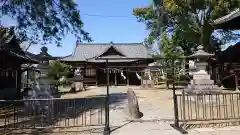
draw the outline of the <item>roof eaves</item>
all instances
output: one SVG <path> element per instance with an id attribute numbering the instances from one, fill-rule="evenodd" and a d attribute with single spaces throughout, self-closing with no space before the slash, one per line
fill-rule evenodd
<path id="1" fill-rule="evenodd" d="M 15 52 L 8 49 L 6 49 L 0 48 L 0 51 L 5 51 L 9 53 L 9 54 L 13 56 L 24 60 L 32 63 L 38 63 L 38 60 L 31 58 L 24 53 L 25 54 L 19 54 Z"/>
<path id="2" fill-rule="evenodd" d="M 240 8 L 237 9 L 226 15 L 222 17 L 215 20 L 214 21 L 214 25 L 216 25 L 221 24 L 236 18 L 239 17 L 240 17 Z"/>

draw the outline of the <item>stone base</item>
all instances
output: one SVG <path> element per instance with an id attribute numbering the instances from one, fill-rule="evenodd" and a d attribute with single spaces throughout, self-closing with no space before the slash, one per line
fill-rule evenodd
<path id="1" fill-rule="evenodd" d="M 154 81 L 152 80 L 142 80 L 142 84 L 141 87 L 144 88 L 152 88 L 154 85 Z"/>
<path id="2" fill-rule="evenodd" d="M 84 90 L 83 82 L 74 82 L 74 86 L 76 91 L 80 91 Z"/>
<path id="3" fill-rule="evenodd" d="M 213 80 L 210 79 L 210 75 L 208 75 L 205 71 L 201 70 L 199 71 L 195 73 L 194 72 L 193 79 L 190 83 L 192 84 L 188 85 L 188 89 L 193 91 L 198 90 L 216 90 L 218 88 L 217 85 L 215 85 Z"/>

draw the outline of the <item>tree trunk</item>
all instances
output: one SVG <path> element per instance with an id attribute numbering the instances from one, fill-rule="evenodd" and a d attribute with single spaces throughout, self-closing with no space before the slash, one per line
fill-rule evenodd
<path id="1" fill-rule="evenodd" d="M 211 36 L 214 30 L 213 28 L 208 21 L 209 20 L 204 20 L 204 23 L 202 27 L 201 25 L 201 31 L 200 29 L 201 35 L 200 42 L 203 46 L 205 51 L 210 52 L 211 52 L 212 48 L 213 49 L 211 45 L 210 44 Z"/>

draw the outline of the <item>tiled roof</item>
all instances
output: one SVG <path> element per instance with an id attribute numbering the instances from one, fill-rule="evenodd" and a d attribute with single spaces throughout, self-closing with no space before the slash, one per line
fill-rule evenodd
<path id="1" fill-rule="evenodd" d="M 229 14 L 215 20 L 214 19 L 214 24 L 218 24 L 226 22 L 238 17 L 240 17 L 240 9 L 239 8 Z"/>
<path id="2" fill-rule="evenodd" d="M 240 17 L 240 8 L 237 9 L 226 15 L 222 17 L 215 20 L 214 19 L 213 25 L 214 23 L 215 27 L 221 27 L 219 28 L 223 27 L 227 27 L 228 26 L 224 26 L 224 24 L 229 23 L 231 23 L 228 27 L 234 27 L 232 28 L 237 27 L 239 27 L 239 22 L 238 24 Z M 235 21 L 236 23 L 234 24 L 231 22 Z"/>
<path id="3" fill-rule="evenodd" d="M 86 60 L 89 62 L 106 62 L 106 59 L 111 59 L 107 61 L 111 62 L 126 62 L 135 61 L 137 60 L 132 60 L 126 59 L 124 59 L 128 57 L 117 55 L 110 55 L 110 56 L 96 57 Z M 98 59 L 99 58 L 101 59 Z"/>
<path id="4" fill-rule="evenodd" d="M 38 63 L 38 61 L 30 57 L 26 54 L 24 53 L 20 54 L 10 50 L 11 49 L 8 49 L 0 48 L 0 52 L 5 52 L 12 56 L 16 57 L 16 58 L 24 60 L 25 62 L 34 63 Z"/>
<path id="5" fill-rule="evenodd" d="M 112 44 L 106 43 L 101 44 L 99 43 L 95 44 L 91 43 L 87 43 L 87 44 L 77 44 L 72 55 L 69 56 L 62 59 L 60 60 L 65 61 L 87 61 L 97 62 L 94 58 L 95 58 L 99 56 L 105 52 L 112 46 L 120 53 L 124 55 L 125 57 L 130 58 L 151 58 L 151 57 L 148 52 L 148 49 L 141 43 L 116 43 Z M 98 62 L 100 62 L 99 59 Z"/>

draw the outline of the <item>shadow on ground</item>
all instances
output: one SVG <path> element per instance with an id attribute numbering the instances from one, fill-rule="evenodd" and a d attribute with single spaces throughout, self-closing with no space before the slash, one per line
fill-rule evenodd
<path id="1" fill-rule="evenodd" d="M 51 108 L 48 108 L 48 112 L 47 117 L 43 117 L 42 113 L 30 112 L 26 113 L 26 111 L 23 111 L 24 107 L 24 102 L 13 102 L 15 103 L 7 102 L 13 106 L 12 110 L 15 110 L 15 113 L 8 111 L 4 112 L 4 114 L 0 115 L 0 132 L 2 131 L 7 132 L 7 130 L 12 128 L 25 129 L 29 129 L 33 128 L 34 130 L 30 130 L 30 134 L 36 135 L 44 133 L 41 132 L 53 132 L 55 128 L 70 127 L 84 127 L 99 126 L 103 127 L 105 122 L 104 123 L 104 119 L 105 113 L 104 114 L 106 97 L 105 95 L 95 95 L 97 96 L 92 96 L 84 98 L 68 99 L 56 99 L 51 102 L 52 106 Z M 113 105 L 118 104 L 125 100 L 127 98 L 126 93 L 113 93 L 115 94 L 110 94 L 109 105 Z M 96 123 L 87 122 L 89 118 L 93 117 L 97 118 Z M 42 128 L 41 131 L 34 129 L 35 128 Z M 0 111 L 1 114 L 4 111 Z M 5 122 L 9 120 L 11 122 Z M 72 123 L 69 122 L 72 121 Z"/>

